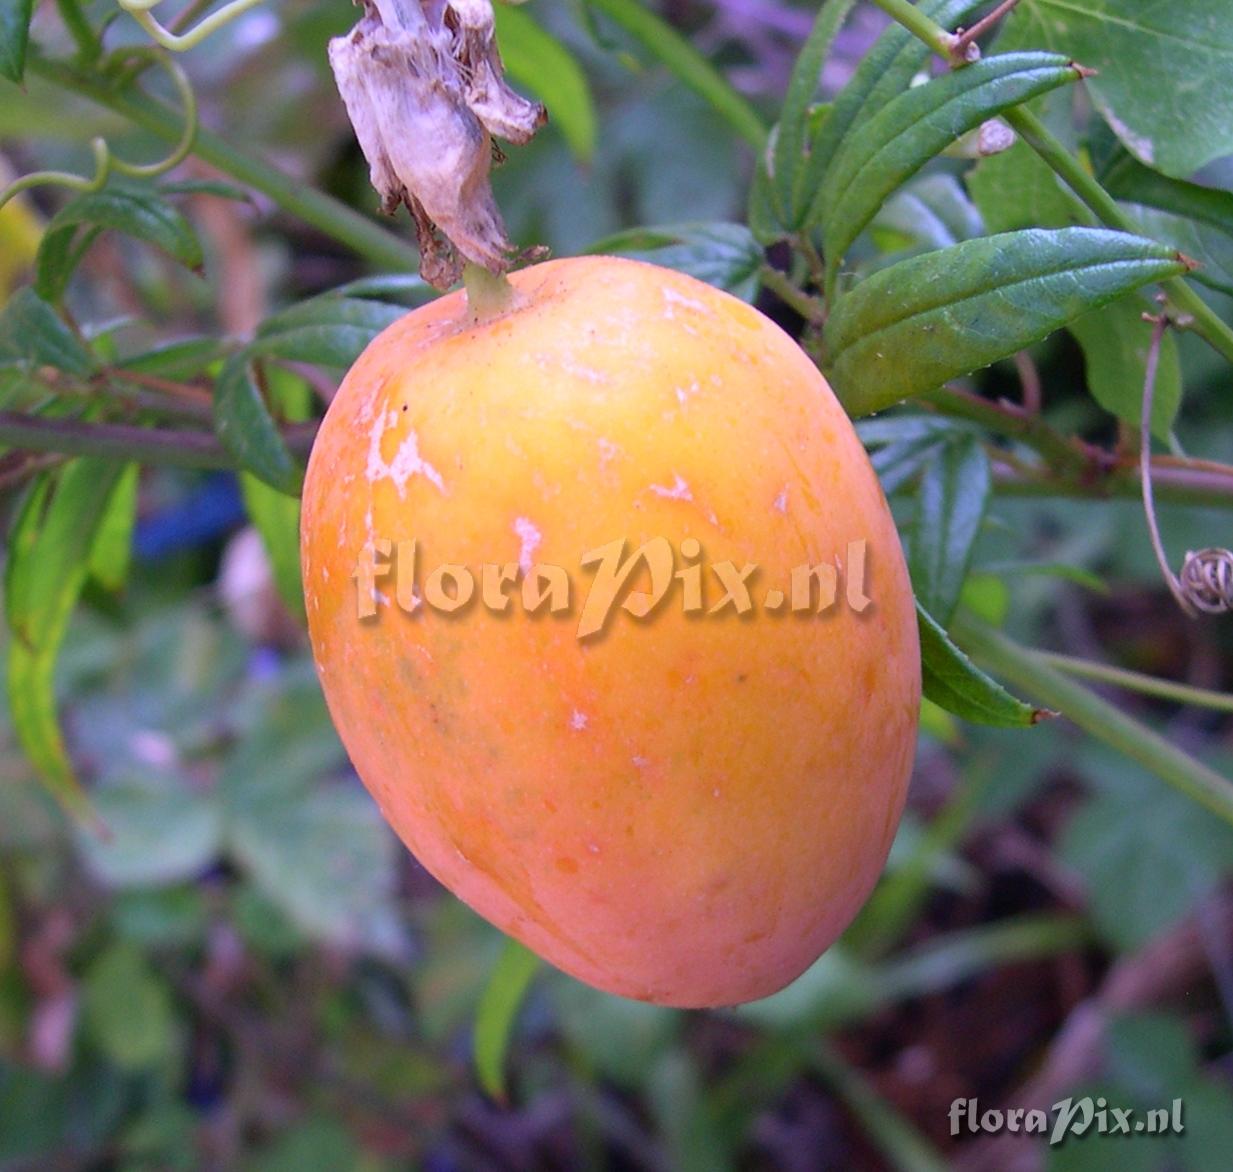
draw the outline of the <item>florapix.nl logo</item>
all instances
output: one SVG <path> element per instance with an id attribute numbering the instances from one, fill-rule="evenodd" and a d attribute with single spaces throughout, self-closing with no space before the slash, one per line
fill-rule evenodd
<path id="1" fill-rule="evenodd" d="M 408 615 L 458 616 L 477 606 L 499 616 L 517 612 L 566 619 L 577 613 L 577 638 L 584 639 L 603 633 L 618 610 L 643 621 L 675 602 L 689 616 L 827 615 L 842 605 L 861 615 L 874 604 L 867 590 L 868 551 L 865 539 L 848 541 L 844 555 L 831 561 L 793 566 L 786 581 L 763 585 L 757 563 L 707 559 L 700 541 L 688 536 L 676 546 L 666 538 L 655 537 L 634 548 L 622 537 L 581 554 L 576 572 L 563 565 L 534 562 L 526 555 L 516 562 L 432 563 L 417 540 L 374 539 L 363 548 L 355 566 L 357 616 L 362 620 L 375 621 L 383 610 L 396 608 Z"/>

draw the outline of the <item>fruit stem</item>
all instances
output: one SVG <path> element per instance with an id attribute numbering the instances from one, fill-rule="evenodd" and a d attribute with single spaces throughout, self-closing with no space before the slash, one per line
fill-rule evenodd
<path id="1" fill-rule="evenodd" d="M 494 273 L 482 266 L 467 260 L 463 268 L 463 279 L 467 300 L 473 319 L 478 323 L 498 316 L 512 308 L 516 298 L 516 289 L 503 273 Z"/>

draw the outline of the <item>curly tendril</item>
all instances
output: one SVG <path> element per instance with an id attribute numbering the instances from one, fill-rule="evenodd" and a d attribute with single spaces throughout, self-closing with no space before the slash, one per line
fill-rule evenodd
<path id="1" fill-rule="evenodd" d="M 149 163 L 134 163 L 115 157 L 105 139 L 96 136 L 90 144 L 95 166 L 93 175 L 89 177 L 63 171 L 37 171 L 18 178 L 0 192 L 0 208 L 23 191 L 40 186 L 59 186 L 85 193 L 102 190 L 112 172 L 128 176 L 151 178 L 165 173 L 181 163 L 190 153 L 195 141 L 199 123 L 196 98 L 189 80 L 183 69 L 171 58 L 152 47 L 124 47 L 110 55 L 102 65 L 107 68 L 130 61 L 138 61 L 144 68 L 155 64 L 163 67 L 170 77 L 180 97 L 185 123 L 184 130 L 176 146 L 165 158 Z"/>
<path id="2" fill-rule="evenodd" d="M 151 13 L 162 0 L 117 0 L 120 7 L 131 16 L 156 43 L 173 52 L 184 52 L 192 48 L 227 24 L 258 4 L 262 0 L 235 0 L 199 22 L 185 33 L 177 34 L 164 27 Z"/>

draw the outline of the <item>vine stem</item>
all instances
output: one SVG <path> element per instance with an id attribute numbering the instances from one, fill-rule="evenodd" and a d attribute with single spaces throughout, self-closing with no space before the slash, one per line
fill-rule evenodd
<path id="1" fill-rule="evenodd" d="M 1045 705 L 1058 710 L 1085 732 L 1148 769 L 1179 791 L 1233 825 L 1233 783 L 1045 661 L 1040 654 L 1020 646 L 999 631 L 963 612 L 955 618 L 952 633 L 959 645 L 990 670 Z"/>
<path id="2" fill-rule="evenodd" d="M 382 268 L 393 271 L 415 271 L 419 265 L 418 251 L 409 243 L 339 201 L 286 174 L 261 159 L 240 150 L 202 127 L 197 134 L 192 153 L 209 165 L 267 196 L 279 207 L 336 240 Z M 30 72 L 109 109 L 143 129 L 174 143 L 183 132 L 182 117 L 167 105 L 144 93 L 112 89 L 104 80 L 67 63 L 32 54 L 26 63 Z"/>
<path id="3" fill-rule="evenodd" d="M 88 455 L 137 460 L 149 464 L 201 469 L 236 469 L 240 467 L 212 433 L 183 429 L 160 429 L 118 424 L 86 423 L 72 420 L 34 416 L 16 412 L 0 411 L 0 443 L 31 452 L 51 452 L 69 455 Z M 317 423 L 291 425 L 283 431 L 284 440 L 295 454 L 305 455 L 311 447 Z"/>
<path id="4" fill-rule="evenodd" d="M 1001 116 L 1037 154 L 1071 189 L 1106 226 L 1120 231 L 1142 235 L 1141 230 L 1078 159 L 1057 140 L 1039 118 L 1023 105 L 1006 110 Z M 1233 363 L 1233 331 L 1182 278 L 1174 277 L 1162 283 L 1174 308 L 1181 312 L 1173 316 L 1192 319 L 1185 323 L 1228 360 Z M 877 5 L 940 56 L 953 64 L 964 64 L 954 60 L 955 37 L 906 0 L 873 0 Z"/>
<path id="5" fill-rule="evenodd" d="M 1187 705 L 1233 713 L 1233 695 L 1183 684 L 1127 669 L 1057 653 L 1033 651 L 1033 655 L 1044 664 L 1075 677 L 1108 684 L 1138 693 Z"/>

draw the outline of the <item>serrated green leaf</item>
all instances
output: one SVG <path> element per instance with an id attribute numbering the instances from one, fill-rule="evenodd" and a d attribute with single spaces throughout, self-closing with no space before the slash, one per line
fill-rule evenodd
<path id="1" fill-rule="evenodd" d="M 12 82 L 20 83 L 23 79 L 28 41 L 29 25 L 33 14 L 34 0 L 4 0 L 0 5 L 0 76 Z"/>
<path id="2" fill-rule="evenodd" d="M 831 111 L 811 148 L 811 191 L 819 187 L 836 149 L 855 127 L 874 115 L 890 100 L 905 89 L 926 64 L 931 55 L 930 49 L 899 23 L 891 22 L 863 57 L 848 82 L 836 97 Z M 918 6 L 923 14 L 945 28 L 953 28 L 985 4 L 981 0 L 924 0 Z"/>
<path id="3" fill-rule="evenodd" d="M 794 64 L 781 110 L 774 141 L 772 190 L 779 219 L 786 228 L 794 230 L 801 225 L 813 194 L 810 180 L 817 181 L 810 164 L 809 147 L 816 138 L 809 125 L 810 107 L 818 88 L 821 72 L 834 40 L 855 0 L 824 0 L 812 29 Z"/>
<path id="4" fill-rule="evenodd" d="M 35 288 L 44 299 L 55 302 L 61 298 L 73 271 L 84 255 L 85 248 L 74 245 L 80 228 L 87 228 L 87 240 L 92 241 L 100 228 L 115 230 L 160 249 L 189 269 L 198 270 L 203 264 L 202 248 L 194 230 L 186 218 L 153 190 L 113 186 L 78 196 L 58 212 L 47 225 L 35 262 Z"/>
<path id="5" fill-rule="evenodd" d="M 100 522 L 89 557 L 89 576 L 107 590 L 117 592 L 122 589 L 127 579 L 131 559 L 133 534 L 136 521 L 140 469 L 138 464 L 130 463 L 125 467 L 112 491 L 104 514 Z"/>
<path id="6" fill-rule="evenodd" d="M 224 447 L 241 465 L 270 486 L 291 496 L 300 492 L 303 470 L 292 456 L 252 376 L 248 353 L 242 353 L 227 360 L 216 382 L 213 405 L 215 431 Z"/>
<path id="7" fill-rule="evenodd" d="M 50 366 L 80 378 L 87 378 L 98 370 L 98 364 L 88 348 L 69 328 L 52 307 L 31 288 L 24 288 L 17 291 L 0 310 L 0 366 L 11 364 L 33 369 L 42 366 Z"/>
<path id="8" fill-rule="evenodd" d="M 952 642 L 946 632 L 918 601 L 916 606 L 921 650 L 923 690 L 925 696 L 940 707 L 963 719 L 976 723 L 1004 727 L 1022 727 L 1037 723 L 1043 715 L 1040 710 L 1016 698 L 974 665 L 970 659 Z"/>
<path id="9" fill-rule="evenodd" d="M 1150 308 L 1146 300 L 1134 295 L 1076 319 L 1066 327 L 1083 349 L 1088 389 L 1099 404 L 1117 418 L 1137 429 L 1141 420 L 1146 364 L 1152 333 L 1152 326 L 1142 320 L 1142 314 Z M 1180 361 L 1174 336 L 1167 332 L 1162 339 L 1153 400 L 1152 433 L 1163 441 L 1168 442 L 1181 401 L 1182 385 Z"/>
<path id="10" fill-rule="evenodd" d="M 593 156 L 597 138 L 597 121 L 590 84 L 582 68 L 570 50 L 536 21 L 527 11 L 503 3 L 494 6 L 496 36 L 505 69 L 510 77 L 538 97 L 547 109 L 550 123 L 559 127 L 573 154 L 583 162 L 589 162 Z"/>
<path id="11" fill-rule="evenodd" d="M 691 88 L 722 116 L 739 135 L 756 148 L 765 146 L 767 130 L 760 116 L 748 102 L 698 50 L 678 31 L 636 0 L 586 0 L 589 6 L 603 13 L 637 41 L 685 84 Z"/>
<path id="12" fill-rule="evenodd" d="M 1227 0 L 1187 0 L 1183 3 L 1165 4 L 1153 0 L 1024 0 L 1013 13 L 1010 23 L 1049 48 L 1066 53 L 1097 72 L 1085 84 L 1100 111 L 1129 150 L 1143 162 L 1175 177 L 1186 178 L 1210 161 L 1233 152 L 1233 25 Z"/>
<path id="13" fill-rule="evenodd" d="M 21 542 L 10 551 L 11 564 L 6 570 L 6 616 L 13 634 L 9 649 L 7 685 L 11 718 L 18 741 L 52 793 L 71 812 L 81 817 L 88 807 L 77 781 L 55 716 L 54 665 L 73 610 L 87 576 L 91 550 L 124 466 L 95 459 L 72 460 L 60 473 L 36 534 L 32 536 L 23 512 Z"/>
<path id="14" fill-rule="evenodd" d="M 1186 266 L 1169 248 L 1139 237 L 1100 229 L 1069 228 L 1056 230 L 1027 230 L 977 239 L 908 259 L 874 274 L 837 302 L 825 329 L 828 377 L 851 415 L 868 414 L 1008 357 L 1090 310 L 1109 303 L 1142 285 L 1184 273 Z"/>
<path id="15" fill-rule="evenodd" d="M 596 254 L 615 253 L 653 263 L 682 272 L 750 301 L 756 296 L 764 252 L 748 228 L 740 224 L 719 222 L 714 223 L 683 224 L 633 229 L 605 238 L 594 245 L 589 251 Z"/>
<path id="16" fill-rule="evenodd" d="M 504 1065 L 515 1020 L 533 979 L 541 966 L 539 958 L 514 939 L 507 939 L 489 977 L 478 1005 L 474 1029 L 473 1048 L 475 1068 L 481 1086 L 491 1097 L 503 1101 L 505 1097 Z"/>
<path id="17" fill-rule="evenodd" d="M 888 196 L 960 135 L 1006 109 L 1078 78 L 1078 72 L 1066 58 L 1053 53 L 1027 52 L 990 57 L 900 94 L 843 141 L 829 167 L 810 214 L 810 223 L 824 219 L 823 240 L 829 275 L 836 273 L 848 249 Z"/>
<path id="18" fill-rule="evenodd" d="M 974 435 L 946 443 L 926 467 L 917 492 L 917 510 L 911 534 L 909 563 L 913 588 L 924 608 L 942 624 L 948 622 L 958 602 L 991 493 L 990 465 L 981 442 Z"/>

